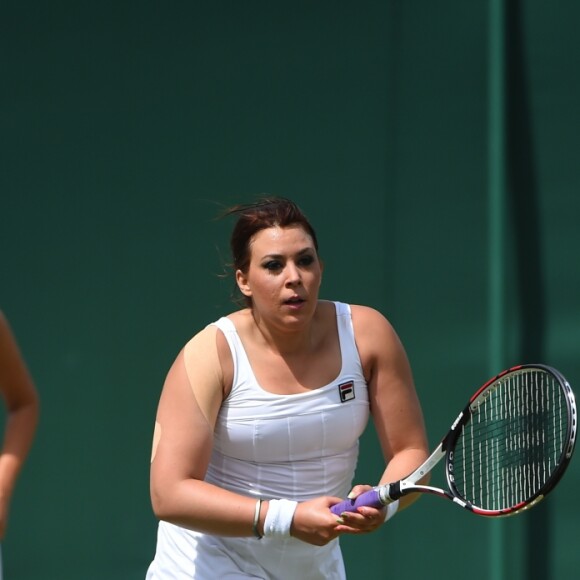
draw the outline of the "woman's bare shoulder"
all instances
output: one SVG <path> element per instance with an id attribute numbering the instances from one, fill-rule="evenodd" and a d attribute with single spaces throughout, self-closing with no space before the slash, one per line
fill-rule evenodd
<path id="1" fill-rule="evenodd" d="M 352 305 L 351 309 L 354 333 L 357 344 L 366 354 L 373 354 L 391 352 L 393 348 L 397 351 L 401 348 L 400 340 L 397 333 L 391 323 L 381 312 L 374 308 L 361 305 Z"/>
<path id="2" fill-rule="evenodd" d="M 370 331 L 378 326 L 378 329 L 386 330 L 393 329 L 387 318 L 378 310 L 372 307 L 356 304 L 358 305 L 350 305 L 353 322 L 355 325 L 368 327 Z"/>

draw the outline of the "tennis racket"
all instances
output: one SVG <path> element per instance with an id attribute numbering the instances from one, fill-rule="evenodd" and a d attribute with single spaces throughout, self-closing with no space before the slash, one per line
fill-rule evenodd
<path id="1" fill-rule="evenodd" d="M 346 500 L 331 507 L 332 512 L 338 515 L 346 511 L 354 511 L 361 506 L 382 507 L 410 493 L 429 493 L 450 499 L 456 504 L 478 515 L 496 517 L 517 514 L 537 504 L 555 487 L 567 468 L 574 449 L 577 426 L 577 414 L 574 394 L 569 384 L 560 372 L 546 365 L 532 364 L 512 367 L 488 381 L 471 398 L 438 446 L 424 463 L 412 473 L 402 480 L 376 487 L 352 500 Z M 445 457 L 446 490 L 417 483 Z"/>

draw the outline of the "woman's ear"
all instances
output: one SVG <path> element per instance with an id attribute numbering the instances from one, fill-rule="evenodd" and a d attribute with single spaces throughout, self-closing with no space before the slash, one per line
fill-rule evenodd
<path id="1" fill-rule="evenodd" d="M 235 277 L 238 287 L 243 295 L 249 298 L 252 294 L 248 281 L 247 276 L 240 270 L 236 270 Z"/>

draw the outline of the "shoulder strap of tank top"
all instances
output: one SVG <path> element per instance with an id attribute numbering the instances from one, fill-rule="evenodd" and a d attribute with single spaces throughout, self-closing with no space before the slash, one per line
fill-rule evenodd
<path id="1" fill-rule="evenodd" d="M 344 371 L 351 370 L 362 374 L 362 366 L 356 344 L 350 305 L 342 302 L 335 302 L 338 330 Z"/>

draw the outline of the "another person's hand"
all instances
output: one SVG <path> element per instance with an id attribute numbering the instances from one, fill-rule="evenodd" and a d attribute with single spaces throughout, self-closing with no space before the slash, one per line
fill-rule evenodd
<path id="1" fill-rule="evenodd" d="M 5 498 L 0 498 L 0 542 L 4 539 L 8 521 L 9 503 Z"/>

